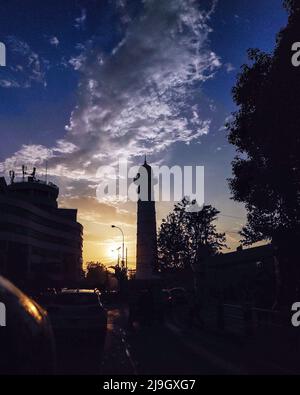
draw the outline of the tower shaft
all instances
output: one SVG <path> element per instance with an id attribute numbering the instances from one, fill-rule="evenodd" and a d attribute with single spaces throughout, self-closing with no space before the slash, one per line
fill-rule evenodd
<path id="1" fill-rule="evenodd" d="M 157 268 L 157 247 L 156 224 L 155 202 L 138 201 L 137 216 L 137 264 L 136 279 L 151 279 L 153 275 Z"/>
<path id="2" fill-rule="evenodd" d="M 157 245 L 156 222 L 156 217 L 155 202 L 153 198 L 152 171 L 151 166 L 149 166 L 145 160 L 144 165 L 140 168 L 144 171 L 140 171 L 137 179 L 143 175 L 147 174 L 147 180 L 139 180 L 141 181 L 145 181 L 140 183 L 141 186 L 146 185 L 148 200 L 139 199 L 137 203 L 137 253 L 136 260 L 137 264 L 136 269 L 136 279 L 141 280 L 148 280 L 154 278 L 157 267 Z M 142 197 L 142 192 L 140 189 L 140 193 Z"/>

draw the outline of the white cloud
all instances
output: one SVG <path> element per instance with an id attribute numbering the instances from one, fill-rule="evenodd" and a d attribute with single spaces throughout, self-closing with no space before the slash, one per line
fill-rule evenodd
<path id="1" fill-rule="evenodd" d="M 83 28 L 86 21 L 86 17 L 87 17 L 86 11 L 85 9 L 81 9 L 81 15 L 79 17 L 75 18 L 75 22 L 74 26 L 78 29 Z"/>
<path id="2" fill-rule="evenodd" d="M 52 149 L 53 152 L 56 152 L 65 154 L 69 154 L 73 153 L 77 151 L 77 149 L 76 145 L 68 141 L 62 139 L 57 141 L 57 146 Z"/>
<path id="3" fill-rule="evenodd" d="M 225 70 L 226 68 L 226 72 L 229 73 L 235 70 L 235 67 L 231 64 L 233 63 L 226 63 L 225 65 L 224 63 Z"/>
<path id="4" fill-rule="evenodd" d="M 40 57 L 37 53 L 33 51 L 29 44 L 13 36 L 9 36 L 7 39 L 7 45 L 10 55 L 12 65 L 6 67 L 1 70 L 1 75 L 0 86 L 4 88 L 28 88 L 32 86 L 32 83 L 38 83 L 46 85 L 45 72 L 46 61 Z M 11 66 L 16 65 L 18 66 Z"/>
<path id="5" fill-rule="evenodd" d="M 53 156 L 52 150 L 45 147 L 41 145 L 23 145 L 20 150 L 0 164 L 0 172 L 4 172 L 17 167 L 21 167 L 23 164 L 28 165 L 37 166 L 42 164 L 46 161 Z"/>
<path id="6" fill-rule="evenodd" d="M 4 80 L 0 80 L 0 87 L 7 88 L 19 87 L 18 86 L 18 85 L 16 81 L 12 80 L 2 79 Z"/>
<path id="7" fill-rule="evenodd" d="M 55 36 L 49 38 L 49 43 L 52 45 L 57 47 L 59 44 L 60 43 L 57 37 Z"/>
<path id="8" fill-rule="evenodd" d="M 75 70 L 80 70 L 84 64 L 86 60 L 86 56 L 82 53 L 77 56 L 71 57 L 68 62 L 74 69 Z"/>
<path id="9" fill-rule="evenodd" d="M 195 0 L 176 0 L 169 2 L 158 0 L 144 0 L 142 14 L 134 18 L 127 18 L 126 30 L 123 38 L 109 54 L 104 55 L 95 38 L 89 41 L 85 50 L 77 57 L 70 60 L 71 65 L 82 74 L 79 89 L 79 102 L 72 112 L 63 142 L 58 142 L 56 147 L 50 148 L 49 165 L 49 172 L 63 174 L 72 178 L 93 179 L 100 164 L 112 165 L 120 158 L 132 159 L 145 153 L 150 154 L 162 153 L 176 142 L 190 144 L 209 132 L 210 120 L 203 115 L 204 109 L 208 104 L 201 100 L 201 85 L 213 76 L 222 65 L 217 55 L 209 49 L 208 37 L 210 32 L 209 21 L 211 11 L 207 13 L 199 9 L 199 2 Z M 82 24 L 86 18 L 85 11 L 81 16 Z"/>
<path id="10" fill-rule="evenodd" d="M 90 58 L 85 53 L 81 55 L 80 69 L 83 74 L 81 89 L 81 101 L 78 107 L 74 110 L 67 128 L 67 138 L 76 141 L 77 145 L 84 148 L 83 156 L 86 160 L 85 152 L 92 156 L 102 153 L 102 161 L 111 161 L 119 156 L 132 157 L 146 153 L 162 151 L 177 141 L 188 143 L 207 133 L 210 120 L 195 116 L 201 109 L 201 97 L 197 93 L 201 83 L 212 77 L 214 73 L 221 65 L 218 56 L 207 48 L 207 38 L 210 31 L 208 24 L 209 20 L 205 13 L 198 9 L 196 1 L 186 0 L 169 3 L 154 1 L 145 1 L 145 10 L 141 17 L 132 21 L 127 30 L 125 36 L 114 49 L 110 56 L 106 56 L 100 65 L 97 56 Z"/>
<path id="11" fill-rule="evenodd" d="M 227 130 L 226 126 L 225 125 L 229 123 L 233 120 L 233 116 L 230 114 L 231 115 L 227 115 L 224 120 L 224 122 L 218 130 L 222 132 Z"/>

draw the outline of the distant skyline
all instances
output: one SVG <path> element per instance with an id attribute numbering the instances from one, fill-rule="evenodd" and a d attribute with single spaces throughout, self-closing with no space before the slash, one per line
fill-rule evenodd
<path id="1" fill-rule="evenodd" d="M 244 0 L 209 1 L 177 0 L 167 1 L 155 0 L 135 1 L 131 0 L 49 1 L 28 0 L 24 2 L 12 0 L 4 2 L 0 20 L 0 39 L 7 47 L 7 67 L 0 67 L 0 127 L 2 142 L 0 149 L 0 174 L 7 177 L 10 169 L 21 170 L 21 165 L 36 166 L 39 177 L 44 178 L 46 163 L 48 167 L 48 178 L 60 187 L 60 206 L 78 208 L 78 218 L 84 227 L 84 261 L 99 260 L 110 265 L 116 257 L 116 249 L 121 245 L 121 235 L 109 225 L 114 224 L 123 227 L 131 265 L 135 264 L 136 206 L 133 202 L 120 204 L 99 203 L 96 199 L 96 173 L 99 166 L 116 164 L 118 159 L 126 158 L 134 164 L 141 164 L 146 153 L 149 162 L 167 165 L 203 165 L 205 169 L 205 202 L 216 207 L 221 213 L 218 223 L 218 230 L 225 231 L 229 247 L 234 250 L 240 242 L 238 232 L 246 219 L 243 206 L 231 200 L 227 180 L 231 175 L 231 162 L 237 152 L 227 141 L 224 123 L 234 109 L 231 92 L 241 65 L 247 61 L 247 49 L 255 47 L 267 51 L 274 49 L 276 34 L 286 24 L 287 16 L 280 0 L 263 0 L 251 2 Z M 174 204 L 158 203 L 156 207 L 158 225 Z"/>

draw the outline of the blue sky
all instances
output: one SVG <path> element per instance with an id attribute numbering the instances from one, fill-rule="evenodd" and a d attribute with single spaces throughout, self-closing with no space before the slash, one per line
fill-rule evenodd
<path id="1" fill-rule="evenodd" d="M 0 67 L 0 127 L 2 142 L 0 149 L 0 172 L 6 176 L 10 168 L 20 169 L 21 164 L 36 165 L 41 177 L 47 160 L 50 177 L 59 184 L 61 191 L 61 204 L 68 207 L 79 207 L 79 220 L 85 225 L 85 259 L 105 259 L 105 253 L 115 241 L 114 234 L 107 230 L 112 220 L 126 227 L 131 256 L 134 261 L 135 209 L 133 205 L 113 206 L 95 201 L 95 175 L 98 167 L 104 164 L 115 164 L 117 158 L 128 158 L 134 163 L 139 163 L 146 152 L 151 162 L 173 165 L 205 165 L 205 200 L 222 211 L 217 227 L 227 232 L 229 246 L 235 249 L 239 238 L 237 233 L 244 221 L 244 208 L 231 200 L 226 180 L 231 172 L 230 164 L 235 154 L 234 148 L 228 144 L 223 126 L 225 120 L 235 108 L 230 93 L 241 65 L 247 61 L 246 50 L 253 46 L 269 52 L 273 49 L 277 31 L 286 24 L 287 16 L 280 0 L 247 1 L 243 0 L 163 0 L 136 1 L 132 0 L 46 1 L 29 0 L 25 2 L 3 0 L 0 21 L 0 40 L 7 46 L 7 67 Z M 170 205 L 159 205 L 157 209 L 158 221 L 169 211 Z"/>

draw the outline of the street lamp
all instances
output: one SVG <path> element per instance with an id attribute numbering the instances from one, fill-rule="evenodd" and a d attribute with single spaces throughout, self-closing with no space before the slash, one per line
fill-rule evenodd
<path id="1" fill-rule="evenodd" d="M 120 227 L 113 225 L 110 226 L 113 228 L 115 228 L 120 230 L 122 234 L 122 266 L 124 266 L 125 259 L 124 258 L 124 235 L 123 231 Z"/>

